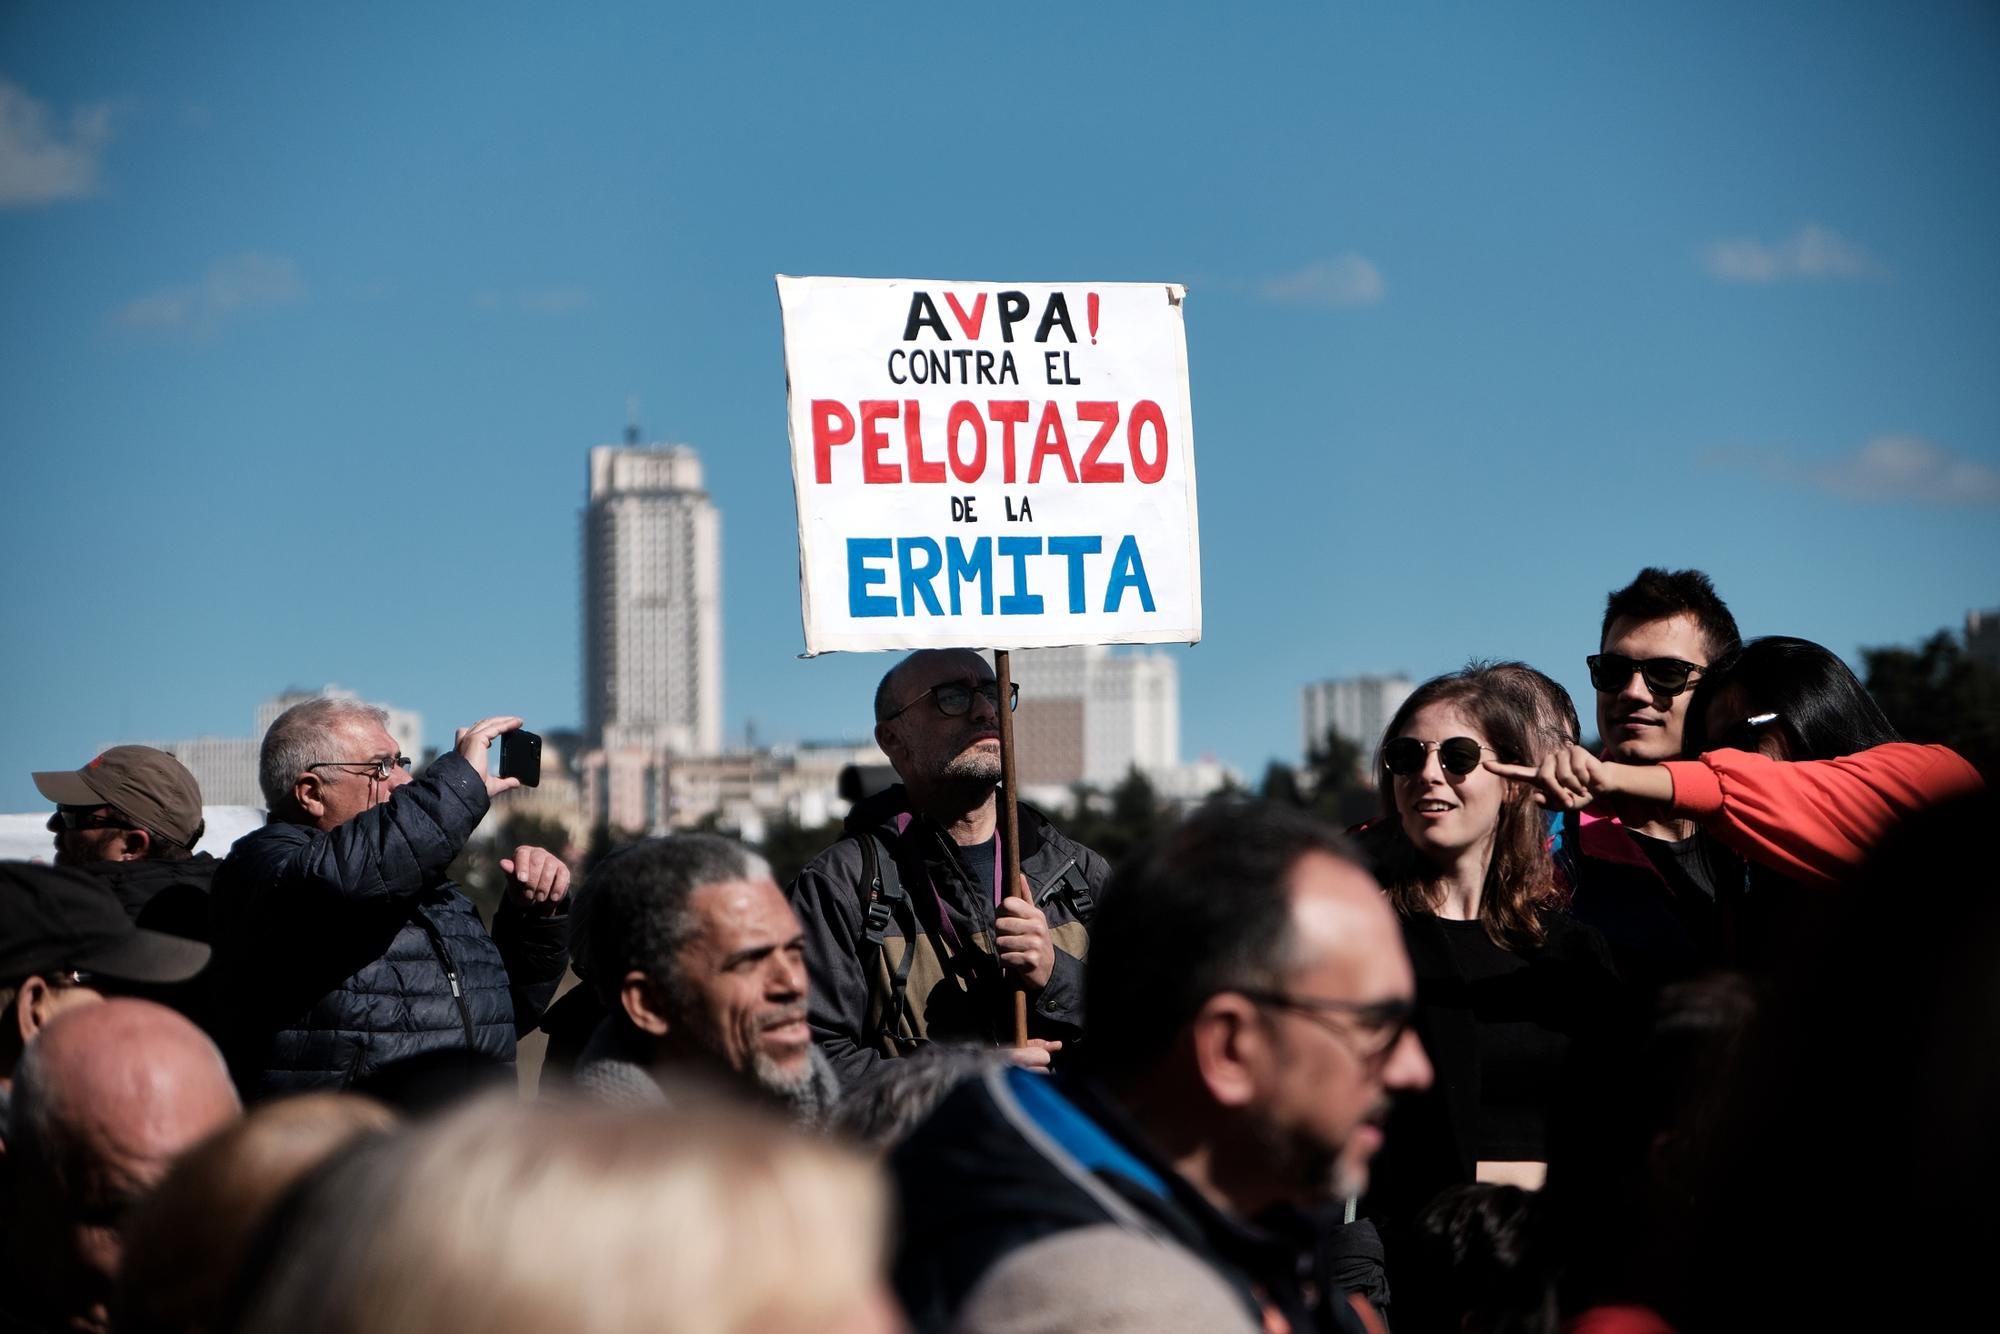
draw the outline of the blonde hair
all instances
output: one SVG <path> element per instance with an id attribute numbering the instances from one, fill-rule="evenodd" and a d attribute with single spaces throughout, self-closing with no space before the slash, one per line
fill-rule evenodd
<path id="1" fill-rule="evenodd" d="M 362 1156 L 329 1175 L 301 1203 L 292 1243 L 249 1306 L 244 1327 L 310 1334 L 545 1334 L 550 1328 L 588 1334 L 656 1332 L 804 1334 L 831 1326 L 879 1293 L 887 1208 L 882 1179 L 862 1158 L 737 1105 L 669 1111 L 493 1101 L 479 1103 Z"/>

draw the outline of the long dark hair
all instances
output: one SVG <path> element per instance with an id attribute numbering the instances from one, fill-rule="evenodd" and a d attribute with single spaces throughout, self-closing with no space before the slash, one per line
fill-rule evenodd
<path id="1" fill-rule="evenodd" d="M 1723 744 L 1723 738 L 1707 735 L 1706 716 L 1710 704 L 1730 687 L 1739 687 L 1748 714 L 1777 713 L 1771 727 L 1784 735 L 1790 760 L 1833 759 L 1903 739 L 1842 658 L 1817 643 L 1787 636 L 1767 636 L 1752 640 L 1710 667 L 1699 680 L 1689 708 L 1684 744 L 1687 755 L 1697 755 Z"/>
<path id="2" fill-rule="evenodd" d="M 1375 760 L 1386 821 L 1394 832 L 1380 859 L 1378 874 L 1395 908 L 1404 915 L 1436 911 L 1440 898 L 1440 876 L 1408 840 L 1397 808 L 1393 783 L 1382 764 L 1382 745 L 1403 733 L 1412 716 L 1432 704 L 1448 704 L 1475 722 L 1504 762 L 1532 764 L 1543 748 L 1537 742 L 1535 710 L 1511 673 L 1477 662 L 1460 671 L 1435 678 L 1418 687 L 1396 712 L 1378 745 Z M 1499 811 L 1492 852 L 1481 896 L 1480 918 L 1490 939 L 1505 949 L 1539 946 L 1546 937 L 1545 914 L 1558 905 L 1558 890 L 1546 844 L 1546 822 L 1522 784 L 1509 784 Z"/>

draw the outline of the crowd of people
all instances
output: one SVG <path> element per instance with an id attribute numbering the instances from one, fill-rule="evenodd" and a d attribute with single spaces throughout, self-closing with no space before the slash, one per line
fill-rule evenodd
<path id="1" fill-rule="evenodd" d="M 200 790 L 171 756 L 133 745 L 33 778 L 53 804 L 54 864 L 0 863 L 0 1330 L 239 1331 L 1137 1331 L 1653 1331 L 1932 1325 L 1958 1316 L 1997 1237 L 1988 1188 L 2000 1185 L 2000 910 L 1975 847 L 1996 814 L 1980 774 L 1946 747 L 1905 742 L 1836 654 L 1794 637 L 1747 640 L 1705 575 L 1649 568 L 1608 598 L 1590 668 L 1597 740 L 1555 680 L 1522 662 L 1479 662 L 1418 686 L 1373 749 L 1380 817 L 1341 832 L 1291 808 L 1226 797 L 1203 804 L 1114 868 L 1026 804 L 1009 850 L 999 796 L 1001 715 L 1017 704 L 976 651 L 923 650 L 894 665 L 874 696 L 875 735 L 901 782 L 852 806 L 841 835 L 785 888 L 758 853 L 718 834 L 676 834 L 619 847 L 579 874 L 555 851 L 523 845 L 500 860 L 509 887 L 488 922 L 447 872 L 510 779 L 488 773 L 487 749 L 521 719 L 484 718 L 416 776 L 372 707 L 313 699 L 274 721 L 259 758 L 268 822 L 217 857 L 203 851 Z M 516 1046 L 545 1042 L 537 1096 L 521 1097 Z"/>

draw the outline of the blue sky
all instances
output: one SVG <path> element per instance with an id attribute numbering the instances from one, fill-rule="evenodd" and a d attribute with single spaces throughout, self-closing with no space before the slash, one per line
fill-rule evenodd
<path id="1" fill-rule="evenodd" d="M 248 733 L 254 701 L 287 685 L 334 682 L 424 713 L 432 742 L 480 714 L 512 710 L 549 729 L 579 720 L 578 522 L 588 446 L 617 439 L 633 394 L 647 435 L 695 445 L 724 516 L 726 727 L 771 741 L 861 734 L 880 656 L 801 660 L 776 273 L 1185 283 L 1203 540 L 1206 640 L 1180 657 L 1185 756 L 1216 755 L 1256 777 L 1268 757 L 1296 758 L 1300 684 L 1357 671 L 1441 672 L 1475 655 L 1525 657 L 1580 695 L 1604 594 L 1646 563 L 1707 568 L 1748 633 L 1799 633 L 1841 651 L 1916 639 L 2000 600 L 2000 13 L 1990 5 L 1137 5 L 103 6 L 26 2 L 0 7 L 0 620 L 0 809 L 35 809 L 30 769 L 75 765 L 118 738 Z"/>

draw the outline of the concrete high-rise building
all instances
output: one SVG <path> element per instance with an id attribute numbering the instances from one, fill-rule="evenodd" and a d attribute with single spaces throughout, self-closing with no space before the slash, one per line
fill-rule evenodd
<path id="1" fill-rule="evenodd" d="M 1084 782 L 1106 789 L 1116 785 L 1135 766 L 1156 780 L 1179 766 L 1178 666 L 1172 656 L 1157 652 L 1115 653 L 1101 645 L 1014 652 L 1010 660 L 1012 678 L 1020 685 L 1022 699 L 1015 721 L 1019 781 L 1024 785 L 1053 786 Z"/>
<path id="2" fill-rule="evenodd" d="M 1970 610 L 1966 615 L 1963 639 L 1967 655 L 1975 660 L 2000 669 L 2000 609 Z"/>
<path id="3" fill-rule="evenodd" d="M 639 445 L 637 428 L 631 428 L 625 446 L 596 446 L 589 452 L 589 499 L 583 514 L 584 729 L 589 742 L 608 751 L 638 750 L 696 757 L 717 754 L 722 742 L 720 518 L 704 487 L 699 456 L 685 445 Z"/>
<path id="4" fill-rule="evenodd" d="M 1305 685 L 1302 690 L 1303 750 L 1308 755 L 1323 747 L 1330 730 L 1360 748 L 1365 756 L 1370 756 L 1396 710 L 1414 691 L 1415 683 L 1402 676 L 1363 676 L 1326 680 Z M 1364 772 L 1370 772 L 1368 762 L 1363 763 Z"/>

